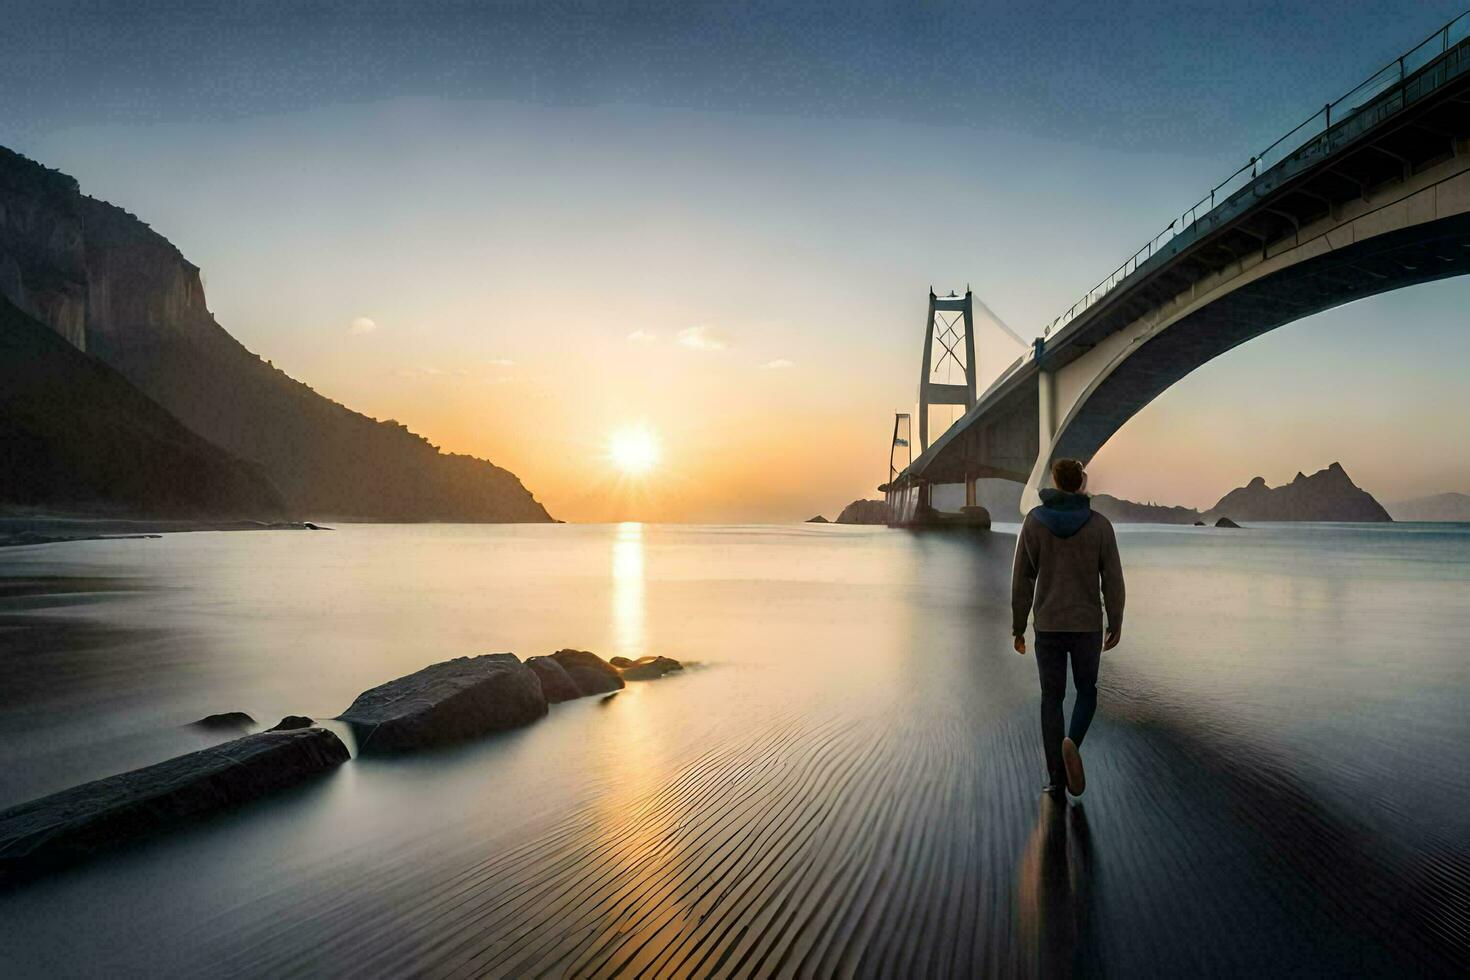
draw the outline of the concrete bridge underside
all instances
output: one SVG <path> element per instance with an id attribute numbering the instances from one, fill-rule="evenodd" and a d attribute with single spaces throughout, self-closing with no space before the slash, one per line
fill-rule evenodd
<path id="1" fill-rule="evenodd" d="M 1312 257 L 1282 264 L 1281 269 L 1236 285 L 1217 298 L 1123 332 L 1115 340 L 1061 369 L 1057 381 L 1059 403 L 1071 405 L 1059 426 L 1047 459 L 1037 462 L 1044 468 L 1055 458 L 1090 459 L 1118 429 L 1158 395 L 1199 366 L 1268 331 L 1335 306 L 1407 286 L 1470 273 L 1470 174 L 1461 174 L 1459 214 L 1335 247 L 1329 240 L 1350 230 L 1337 227 L 1307 251 L 1328 250 Z"/>
<path id="2" fill-rule="evenodd" d="M 1470 44 L 1461 47 L 1460 72 L 1414 107 L 1402 109 L 1332 152 L 1283 162 L 1248 185 L 1246 199 L 1211 213 L 1005 373 L 970 410 L 892 482 L 888 496 L 896 517 L 912 512 L 914 500 L 929 501 L 935 484 L 969 485 L 968 502 L 977 502 L 974 481 L 990 478 L 1025 483 L 1020 509 L 1032 507 L 1054 458 L 1073 457 L 1088 461 L 1124 423 L 1171 385 L 1216 357 L 1272 329 L 1339 305 L 1410 285 L 1470 273 Z"/>

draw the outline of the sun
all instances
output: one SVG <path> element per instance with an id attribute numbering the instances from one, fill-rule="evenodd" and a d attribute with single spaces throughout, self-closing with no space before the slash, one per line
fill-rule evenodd
<path id="1" fill-rule="evenodd" d="M 642 427 L 629 427 L 614 433 L 609 440 L 609 455 L 614 465 L 625 474 L 640 475 L 648 472 L 658 464 L 661 454 L 657 438 L 649 429 Z"/>

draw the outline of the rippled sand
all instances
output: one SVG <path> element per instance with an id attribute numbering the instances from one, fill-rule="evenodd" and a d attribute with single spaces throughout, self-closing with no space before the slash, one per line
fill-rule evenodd
<path id="1" fill-rule="evenodd" d="M 1132 602 L 1124 646 L 1104 659 L 1101 712 L 1085 747 L 1090 790 L 1071 804 L 1042 799 L 1034 666 L 1007 645 L 1008 535 L 962 538 L 860 529 L 621 529 L 350 529 L 313 537 L 220 535 L 30 550 L 12 579 L 87 578 L 67 599 L 5 606 L 0 678 L 31 679 L 0 711 L 0 735 L 10 747 L 0 806 L 203 738 L 176 723 L 223 708 L 332 715 L 370 683 L 454 653 L 512 649 L 524 656 L 575 643 L 612 654 L 658 652 L 700 662 L 682 674 L 564 706 L 527 730 L 420 757 L 357 760 L 321 784 L 0 896 L 0 947 L 19 976 L 63 972 L 247 975 L 905 976 L 1454 973 L 1466 960 L 1470 793 L 1456 756 L 1469 682 L 1459 639 L 1469 623 L 1470 535 L 1278 529 L 1254 536 L 1128 530 L 1122 540 Z"/>

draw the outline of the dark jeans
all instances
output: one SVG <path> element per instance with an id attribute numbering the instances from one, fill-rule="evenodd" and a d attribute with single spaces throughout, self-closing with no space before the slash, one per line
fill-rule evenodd
<path id="1" fill-rule="evenodd" d="M 1067 734 L 1080 748 L 1095 712 L 1097 696 L 1096 685 L 1103 639 L 1103 631 L 1075 632 L 1037 631 L 1035 635 L 1035 654 L 1042 692 L 1041 723 L 1048 774 L 1053 781 L 1065 782 L 1061 750 L 1063 735 L 1063 703 L 1066 691 L 1066 669 L 1070 658 L 1076 697 Z"/>

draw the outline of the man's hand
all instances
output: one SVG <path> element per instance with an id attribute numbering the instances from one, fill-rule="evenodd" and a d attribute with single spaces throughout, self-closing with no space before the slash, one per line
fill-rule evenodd
<path id="1" fill-rule="evenodd" d="M 1021 655 L 1026 655 L 1026 641 L 1024 635 L 1018 635 L 1014 637 L 1013 646 L 1016 652 Z"/>
<path id="2" fill-rule="evenodd" d="M 1102 649 L 1105 651 L 1111 650 L 1117 646 L 1121 639 L 1121 626 L 1107 631 L 1104 643 Z"/>

